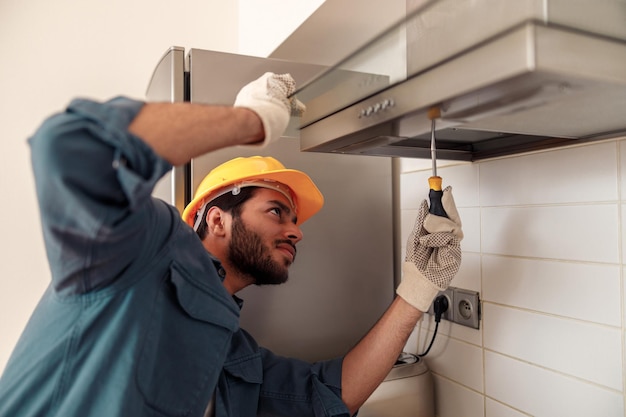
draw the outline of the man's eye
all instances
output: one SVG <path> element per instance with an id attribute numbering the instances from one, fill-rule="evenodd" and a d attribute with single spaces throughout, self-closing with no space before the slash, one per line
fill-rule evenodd
<path id="1" fill-rule="evenodd" d="M 280 217 L 280 216 L 282 212 L 282 210 L 280 208 L 276 207 L 271 209 L 270 208 L 270 212 L 274 214 L 275 214 Z"/>

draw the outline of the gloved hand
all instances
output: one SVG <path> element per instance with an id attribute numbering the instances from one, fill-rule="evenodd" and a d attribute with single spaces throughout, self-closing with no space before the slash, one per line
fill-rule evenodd
<path id="1" fill-rule="evenodd" d="M 267 72 L 256 80 L 248 84 L 241 89 L 236 98 L 234 105 L 236 107 L 244 107 L 253 110 L 260 118 L 263 124 L 265 135 L 265 139 L 263 144 L 267 144 L 279 138 L 284 132 L 288 124 L 291 115 L 295 115 L 299 116 L 305 111 L 305 106 L 294 97 L 290 98 L 288 97 L 295 92 L 296 86 L 295 81 L 290 74 L 276 74 Z"/>
<path id="2" fill-rule="evenodd" d="M 403 265 L 403 279 L 395 292 L 410 304 L 421 311 L 426 312 L 439 291 L 445 290 L 460 268 L 461 256 L 460 242 L 463 237 L 461 221 L 452 196 L 451 187 L 447 187 L 443 192 L 442 201 L 443 206 L 449 218 L 437 216 L 429 213 L 426 199 L 421 204 L 413 230 L 408 238 L 405 261 Z"/>

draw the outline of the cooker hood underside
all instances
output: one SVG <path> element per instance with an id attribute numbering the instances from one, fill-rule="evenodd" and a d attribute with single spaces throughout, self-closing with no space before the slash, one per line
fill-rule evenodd
<path id="1" fill-rule="evenodd" d="M 615 137 L 626 134 L 626 42 L 530 20 L 405 80 L 389 86 L 356 103 L 327 115 L 322 115 L 328 104 L 315 98 L 306 102 L 307 110 L 301 124 L 301 150 L 308 151 L 421 158 L 430 158 L 430 121 L 427 115 L 430 108 L 439 107 L 442 117 L 436 121 L 437 153 L 441 159 L 470 161 Z"/>

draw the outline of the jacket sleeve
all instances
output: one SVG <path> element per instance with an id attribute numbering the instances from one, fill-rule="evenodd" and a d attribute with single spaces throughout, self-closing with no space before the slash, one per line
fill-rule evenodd
<path id="1" fill-rule="evenodd" d="M 296 359 L 280 357 L 261 347 L 263 366 L 263 383 L 261 387 L 258 416 L 291 416 L 295 415 L 317 417 L 350 417 L 349 411 L 341 399 L 341 369 L 343 358 L 317 362 L 313 364 Z"/>
<path id="2" fill-rule="evenodd" d="M 150 220 L 155 221 L 155 204 L 150 195 L 157 182 L 172 167 L 140 139 L 128 132 L 128 126 L 143 106 L 142 102 L 120 97 L 103 103 L 86 100 L 73 100 L 65 111 L 48 118 L 30 139 L 31 156 L 46 248 L 52 274 L 53 286 L 58 292 L 67 295 L 87 292 L 103 287 L 119 276 L 140 253 L 150 231 Z"/>

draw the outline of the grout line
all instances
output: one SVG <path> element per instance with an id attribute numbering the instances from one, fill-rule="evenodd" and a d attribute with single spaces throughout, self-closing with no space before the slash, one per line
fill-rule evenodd
<path id="1" fill-rule="evenodd" d="M 483 350 L 484 348 L 481 343 L 477 344 L 462 338 L 455 336 L 449 334 L 442 331 L 442 327 L 443 319 L 438 330 L 437 339 L 441 337 L 473 347 L 479 349 Z M 433 323 L 433 328 L 428 327 L 425 331 L 424 339 L 423 343 L 426 345 L 424 349 L 428 346 L 434 332 L 434 325 Z M 431 320 L 429 317 L 429 322 L 434 323 L 434 317 L 433 316 Z M 450 323 L 450 329 L 453 323 L 445 320 L 446 323 Z M 433 348 L 437 345 L 437 341 L 435 341 Z M 461 325 L 456 324 L 460 327 Z"/>
<path id="2" fill-rule="evenodd" d="M 562 315 L 545 311 L 540 310 L 536 310 L 511 304 L 505 304 L 493 301 L 485 300 L 481 300 L 483 305 L 486 304 L 503 308 L 521 311 L 523 312 L 540 315 L 563 320 L 573 322 L 600 327 L 606 328 L 608 330 L 612 330 L 621 329 L 622 325 L 613 325 L 605 323 L 582 319 L 574 317 Z"/>
<path id="3" fill-rule="evenodd" d="M 435 372 L 431 370 L 432 375 L 435 376 L 459 386 L 472 392 L 482 396 L 485 397 L 485 394 L 475 390 L 475 389 L 464 384 L 457 380 L 451 379 L 451 378 L 439 373 Z"/>
<path id="4" fill-rule="evenodd" d="M 481 323 L 479 331 L 480 331 L 480 343 L 482 362 L 482 378 L 481 378 L 483 397 L 483 407 L 484 417 L 487 417 L 487 396 L 486 389 L 487 385 L 486 376 L 486 358 L 484 340 L 485 317 L 484 310 L 484 296 L 483 273 L 483 261 L 484 251 L 483 246 L 482 225 L 483 211 L 482 194 L 481 173 L 482 163 L 477 163 L 477 184 L 479 214 L 478 220 L 479 246 L 480 255 L 479 268 L 479 284 L 481 297 L 479 302 L 480 306 L 480 319 Z"/>
<path id="5" fill-rule="evenodd" d="M 492 397 L 486 396 L 486 399 L 489 399 L 494 402 L 511 409 L 515 411 L 524 416 L 533 417 L 535 417 L 533 415 L 526 412 L 522 410 L 516 408 L 511 405 Z M 485 412 L 485 416 L 487 417 L 486 414 L 486 410 Z M 485 411 L 486 409 L 486 403 L 485 405 Z"/>
<path id="6" fill-rule="evenodd" d="M 608 266 L 617 266 L 621 268 L 622 264 L 619 258 L 617 262 L 606 262 L 596 261 L 582 260 L 559 258 L 547 258 L 532 256 L 528 256 L 507 254 L 488 252 L 480 252 L 481 258 L 483 255 L 491 257 L 508 258 L 515 259 L 536 261 L 547 262 L 562 263 L 575 264 L 587 265 Z M 467 251 L 467 253 L 479 253 L 475 252 Z M 621 257 L 621 253 L 617 255 Z"/>
<path id="7" fill-rule="evenodd" d="M 556 374 L 566 378 L 569 378 L 576 381 L 594 386 L 598 388 L 618 394 L 624 394 L 619 390 L 606 385 L 593 381 L 549 367 L 524 359 L 491 349 L 484 349 L 488 352 L 525 364 L 525 365 L 539 369 Z"/>
<path id="8" fill-rule="evenodd" d="M 619 197 L 618 199 L 610 200 L 584 201 L 571 201 L 547 203 L 534 203 L 512 204 L 487 205 L 479 207 L 482 208 L 496 209 L 535 208 L 542 208 L 565 207 L 595 206 L 612 205 L 619 204 L 620 202 Z M 474 208 L 470 206 L 466 208 Z"/>
<path id="9" fill-rule="evenodd" d="M 623 405 L 625 411 L 626 409 L 626 326 L 625 319 L 626 315 L 625 308 L 626 295 L 624 292 L 625 287 L 624 274 L 624 260 L 623 256 L 624 250 L 623 232 L 624 228 L 623 221 L 622 200 L 624 196 L 622 196 L 622 172 L 623 168 L 621 162 L 621 157 L 623 149 L 623 141 L 616 141 L 617 186 L 618 206 L 618 229 L 622 233 L 618 233 L 618 254 L 620 266 L 620 280 L 621 318 L 621 330 L 622 362 L 622 385 Z"/>

